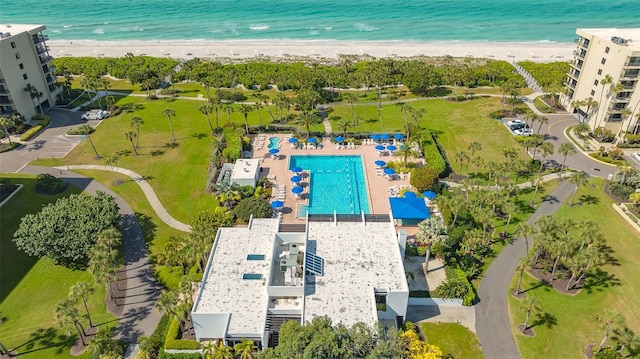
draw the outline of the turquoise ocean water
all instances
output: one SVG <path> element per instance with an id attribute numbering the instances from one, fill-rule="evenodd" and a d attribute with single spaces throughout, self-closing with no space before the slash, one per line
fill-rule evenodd
<path id="1" fill-rule="evenodd" d="M 473 42 L 570 42 L 575 36 L 575 29 L 579 27 L 640 27 L 640 2 L 636 0 L 484 0 L 344 0 L 337 1 L 317 0 L 80 0 L 4 0 L 0 6 L 0 23 L 45 23 L 53 40 L 275 40 L 328 41 L 333 40 L 427 42 L 450 41 Z"/>

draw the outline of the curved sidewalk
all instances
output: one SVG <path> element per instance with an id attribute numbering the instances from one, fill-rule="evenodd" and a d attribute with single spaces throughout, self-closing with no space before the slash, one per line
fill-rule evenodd
<path id="1" fill-rule="evenodd" d="M 149 263 L 147 250 L 140 224 L 135 214 L 129 205 L 115 193 L 91 178 L 83 176 L 74 172 L 47 167 L 33 166 L 26 166 L 19 172 L 33 174 L 48 173 L 93 195 L 99 190 L 115 198 L 121 217 L 120 226 L 123 238 L 125 264 L 119 271 L 119 280 L 115 283 L 121 291 L 125 291 L 126 295 L 116 298 L 117 305 L 122 307 L 122 314 L 116 328 L 116 337 L 130 343 L 136 343 L 138 336 L 151 336 L 162 316 L 154 306 L 161 289 L 154 276 Z"/>
<path id="2" fill-rule="evenodd" d="M 169 214 L 160 201 L 152 187 L 144 178 L 144 176 L 125 168 L 100 165 L 71 165 L 67 166 L 55 167 L 56 169 L 61 170 L 86 169 L 91 170 L 96 170 L 116 172 L 127 176 L 137 183 L 145 195 L 151 206 L 158 216 L 164 223 L 173 228 L 186 232 L 191 232 L 190 226 L 175 219 Z"/>
<path id="3" fill-rule="evenodd" d="M 527 250 L 525 241 L 521 238 L 517 238 L 505 247 L 487 270 L 478 290 L 479 303 L 475 306 L 476 322 L 476 331 L 483 350 L 484 357 L 488 359 L 510 359 L 521 358 L 511 330 L 507 300 L 509 295 L 509 286 L 520 258 L 526 256 Z M 565 181 L 556 188 L 539 207 L 526 223 L 533 225 L 537 219 L 544 215 L 553 215 L 573 192 L 575 186 Z M 534 242 L 531 240 L 529 246 Z"/>

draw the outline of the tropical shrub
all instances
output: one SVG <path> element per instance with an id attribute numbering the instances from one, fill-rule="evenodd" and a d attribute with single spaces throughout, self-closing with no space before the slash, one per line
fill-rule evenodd
<path id="1" fill-rule="evenodd" d="M 4 143 L 0 144 L 0 153 L 6 152 L 11 150 L 21 145 L 21 144 L 17 142 L 13 142 L 10 144 L 8 143 Z"/>
<path id="2" fill-rule="evenodd" d="M 629 196 L 633 193 L 635 193 L 635 188 L 631 186 L 624 184 L 614 183 L 610 183 L 609 188 L 610 193 L 616 197 L 623 199 L 629 198 Z"/>
<path id="3" fill-rule="evenodd" d="M 446 172 L 447 164 L 445 159 L 442 155 L 438 147 L 435 137 L 431 133 L 427 132 L 422 135 L 420 146 L 424 155 L 427 165 L 435 169 L 439 177 Z"/>
<path id="4" fill-rule="evenodd" d="M 39 124 L 24 132 L 20 137 L 21 142 L 22 141 L 26 141 L 30 139 L 40 132 L 43 128 L 43 125 Z"/>
<path id="5" fill-rule="evenodd" d="M 260 198 L 256 197 L 249 197 L 240 201 L 235 208 L 234 211 L 237 217 L 242 221 L 246 223 L 250 218 L 252 214 L 254 218 L 266 218 L 271 217 L 272 209 L 270 203 Z"/>
<path id="6" fill-rule="evenodd" d="M 61 193 L 67 188 L 67 184 L 63 181 L 49 174 L 38 174 L 35 186 L 35 191 L 39 193 L 50 194 L 56 194 Z"/>
<path id="7" fill-rule="evenodd" d="M 415 168 L 411 171 L 410 184 L 415 187 L 417 191 L 421 193 L 428 190 L 435 191 L 439 189 L 439 179 L 438 172 L 433 168 L 429 166 L 425 166 L 421 167 Z"/>
<path id="8" fill-rule="evenodd" d="M 179 339 L 180 333 L 179 321 L 176 317 L 172 317 L 168 328 L 165 340 L 164 347 L 166 349 L 199 349 L 199 343 L 193 340 Z"/>
<path id="9" fill-rule="evenodd" d="M 83 127 L 85 126 L 83 126 L 73 129 L 71 129 L 67 131 L 67 135 L 85 135 L 86 133 L 85 134 Z M 89 126 L 87 127 L 89 128 L 88 133 L 90 134 L 95 132 L 95 130 L 93 127 Z"/>

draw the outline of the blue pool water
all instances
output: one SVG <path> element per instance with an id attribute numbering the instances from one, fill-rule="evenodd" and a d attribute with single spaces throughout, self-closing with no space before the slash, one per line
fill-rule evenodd
<path id="1" fill-rule="evenodd" d="M 271 149 L 275 149 L 279 148 L 279 146 L 280 138 L 276 137 L 273 137 L 269 138 L 269 143 L 268 148 Z"/>
<path id="2" fill-rule="evenodd" d="M 358 214 L 362 212 L 369 215 L 370 211 L 367 193 L 366 183 L 361 156 L 299 156 L 295 155 L 290 158 L 289 168 L 298 166 L 310 172 L 310 180 L 306 178 L 302 180 L 312 187 L 304 189 L 309 196 L 309 203 L 308 208 L 309 214 L 331 214 L 335 212 L 339 214 Z"/>

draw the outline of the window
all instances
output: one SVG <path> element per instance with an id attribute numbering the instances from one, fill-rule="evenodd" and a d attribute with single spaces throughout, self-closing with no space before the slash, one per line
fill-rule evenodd
<path id="1" fill-rule="evenodd" d="M 602 69 L 598 69 L 598 70 L 597 74 L 600 75 L 602 75 Z"/>
<path id="2" fill-rule="evenodd" d="M 262 274 L 250 273 L 244 273 L 242 277 L 243 280 L 261 280 L 262 278 Z"/>
<path id="3" fill-rule="evenodd" d="M 606 58 L 602 58 L 601 63 L 602 64 L 604 65 L 606 62 Z"/>
<path id="4" fill-rule="evenodd" d="M 16 52 L 15 55 L 16 59 L 20 59 L 20 56 L 19 52 Z"/>
<path id="5" fill-rule="evenodd" d="M 22 71 L 24 68 L 24 67 L 23 63 L 19 63 L 19 67 Z"/>
<path id="6" fill-rule="evenodd" d="M 594 84 L 596 87 L 599 83 L 599 80 L 595 79 L 597 80 L 594 80 Z"/>
<path id="7" fill-rule="evenodd" d="M 16 48 L 16 44 L 13 40 L 11 43 L 11 47 L 15 49 Z"/>
<path id="8" fill-rule="evenodd" d="M 265 259 L 265 255 L 259 254 L 251 254 L 247 255 L 247 260 L 252 261 L 266 260 Z"/>
<path id="9" fill-rule="evenodd" d="M 607 53 L 608 54 L 610 50 L 610 48 L 608 47 L 605 48 L 605 53 Z"/>
<path id="10" fill-rule="evenodd" d="M 592 90 L 591 92 L 591 96 L 595 96 L 595 90 Z"/>
<path id="11" fill-rule="evenodd" d="M 28 78 L 27 74 L 23 74 L 23 79 L 25 80 L 29 79 Z"/>

